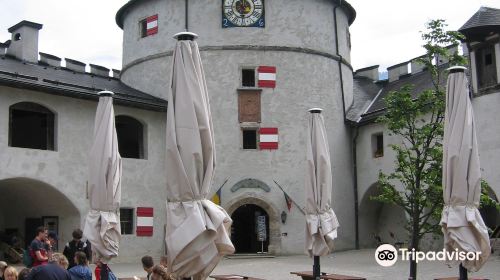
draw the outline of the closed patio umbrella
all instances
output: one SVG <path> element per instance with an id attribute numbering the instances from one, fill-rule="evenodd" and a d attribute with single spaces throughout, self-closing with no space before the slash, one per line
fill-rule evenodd
<path id="1" fill-rule="evenodd" d="M 92 248 L 96 253 L 106 261 L 118 255 L 120 238 L 121 238 L 119 212 L 121 196 L 121 176 L 122 172 L 121 157 L 119 153 L 114 114 L 112 92 L 106 91 L 101 91 L 95 119 L 93 141 L 90 152 L 89 159 L 88 195 L 90 202 L 90 210 L 85 219 L 84 231 L 84 236 L 91 242 Z"/>
<path id="2" fill-rule="evenodd" d="M 464 72 L 465 67 L 451 67 L 447 83 L 443 151 L 443 188 L 444 208 L 442 213 L 441 224 L 444 235 L 444 241 L 445 249 L 449 251 L 470 252 L 481 252 L 477 260 L 466 260 L 461 262 L 462 266 L 471 271 L 478 271 L 490 256 L 490 245 L 488 232 L 478 209 L 481 190 L 481 179 L 477 140 L 473 112 L 469 94 L 467 77 Z"/>
<path id="3" fill-rule="evenodd" d="M 319 108 L 314 108 L 309 110 L 311 113 L 309 122 L 306 146 L 306 161 L 307 163 L 305 189 L 306 197 L 306 239 L 305 246 L 306 252 L 310 257 L 314 256 L 313 277 L 319 279 L 320 270 L 319 257 L 329 254 L 333 248 L 333 241 L 337 236 L 337 229 L 339 225 L 337 218 L 331 207 L 332 183 L 332 174 L 329 148 L 325 126 L 323 117 Z"/>
<path id="4" fill-rule="evenodd" d="M 232 221 L 225 210 L 208 199 L 215 168 L 215 147 L 213 126 L 211 118 L 208 93 L 198 46 L 194 39 L 197 35 L 186 31 L 175 35 L 178 40 L 173 55 L 173 63 L 171 85 L 168 98 L 169 105 L 167 115 L 167 157 L 166 162 L 167 196 L 167 214 L 166 235 L 167 253 L 169 257 L 169 266 L 175 276 L 184 278 L 193 276 L 194 279 L 205 279 L 215 267 L 223 255 L 234 253 L 234 247 L 228 235 Z"/>

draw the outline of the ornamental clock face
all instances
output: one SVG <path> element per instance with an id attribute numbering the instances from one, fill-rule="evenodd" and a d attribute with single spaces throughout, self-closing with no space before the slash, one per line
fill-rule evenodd
<path id="1" fill-rule="evenodd" d="M 223 28 L 234 27 L 258 27 L 265 28 L 264 7 L 264 0 L 223 0 L 223 9 L 222 26 Z"/>

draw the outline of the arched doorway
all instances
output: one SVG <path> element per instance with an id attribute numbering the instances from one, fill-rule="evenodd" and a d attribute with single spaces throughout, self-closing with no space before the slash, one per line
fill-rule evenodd
<path id="1" fill-rule="evenodd" d="M 373 248 L 379 245 L 377 243 L 389 243 L 394 244 L 400 242 L 404 242 L 409 241 L 404 227 L 406 223 L 406 218 L 404 210 L 398 206 L 386 204 L 371 199 L 371 197 L 378 195 L 379 193 L 377 184 L 373 184 L 365 193 L 361 201 L 359 208 L 359 224 L 360 244 L 361 248 Z"/>
<path id="2" fill-rule="evenodd" d="M 236 209 L 231 216 L 233 222 L 231 230 L 231 238 L 235 248 L 235 253 L 249 253 L 268 252 L 269 238 L 269 216 L 265 210 L 254 204 L 244 204 Z"/>
<path id="3" fill-rule="evenodd" d="M 64 243 L 71 239 L 71 233 L 74 228 L 80 227 L 80 213 L 74 204 L 58 189 L 46 183 L 36 180 L 28 178 L 11 178 L 0 180 L 0 242 L 16 247 L 23 248 L 34 238 L 34 233 L 37 226 L 46 226 L 49 230 L 57 233 L 59 238 L 59 251 Z"/>
<path id="4" fill-rule="evenodd" d="M 491 237 L 492 238 L 500 238 L 500 211 L 494 206 L 484 206 L 479 209 L 479 210 L 485 224 L 488 228 L 492 230 Z M 488 192 L 488 196 L 493 200 L 497 202 L 498 202 L 498 199 L 496 195 L 493 190 L 490 189 Z"/>

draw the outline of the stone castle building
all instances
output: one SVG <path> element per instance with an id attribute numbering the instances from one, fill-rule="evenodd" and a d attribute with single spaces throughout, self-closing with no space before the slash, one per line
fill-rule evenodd
<path id="1" fill-rule="evenodd" d="M 91 64 L 87 73 L 85 63 L 44 53 L 38 51 L 38 33 L 43 31 L 41 24 L 23 21 L 9 28 L 12 38 L 0 46 L 0 147 L 0 232 L 5 236 L 18 235 L 27 241 L 33 239 L 33 229 L 41 223 L 58 232 L 61 242 L 70 240 L 72 228 L 81 227 L 89 206 L 86 198 L 87 162 L 91 142 L 98 91 L 106 89 L 115 92 L 114 102 L 120 150 L 123 160 L 121 217 L 122 239 L 118 261 L 135 261 L 145 254 L 160 256 L 164 252 L 165 196 L 165 134 L 172 52 L 176 42 L 171 35 L 186 29 L 197 34 L 208 86 L 216 140 L 217 166 L 213 192 L 217 192 L 221 204 L 233 218 L 232 238 L 238 253 L 302 254 L 304 246 L 304 193 L 305 141 L 309 108 L 322 106 L 330 144 L 334 187 L 332 204 L 341 225 L 336 242 L 336 251 L 376 245 L 376 236 L 391 243 L 391 231 L 401 241 L 406 240 L 402 227 L 406 219 L 402 210 L 370 201 L 369 197 L 375 194 L 378 170 L 389 171 L 393 164 L 393 155 L 386 145 L 400 141 L 388 135 L 386 129 L 373 121 L 384 111 L 382 97 L 405 83 L 417 83 L 423 87 L 430 86 L 426 71 L 410 61 L 390 67 L 388 80 L 378 81 L 378 65 L 354 71 L 350 63 L 350 27 L 357 13 L 347 1 L 331 0 L 288 1 L 283 0 L 209 1 L 194 0 L 189 2 L 169 0 L 131 0 L 117 12 L 116 21 L 123 30 L 123 66 L 121 71 Z M 495 105 L 499 103 L 500 59 L 498 10 L 488 9 L 477 13 L 464 26 L 469 33 L 466 50 L 471 63 L 483 174 L 498 195 L 500 178 L 494 164 L 500 157 L 500 128 L 496 127 Z M 153 214 L 152 232 L 136 231 L 137 217 L 146 212 Z M 256 216 L 264 216 L 266 221 L 266 240 L 259 240 L 256 231 Z M 493 224 L 499 225 L 498 213 L 489 211 L 489 218 Z M 287 201 L 284 191 L 292 201 Z"/>

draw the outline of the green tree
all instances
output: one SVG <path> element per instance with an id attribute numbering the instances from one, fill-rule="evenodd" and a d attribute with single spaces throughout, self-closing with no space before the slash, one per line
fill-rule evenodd
<path id="1" fill-rule="evenodd" d="M 413 85 L 405 85 L 397 91 L 390 92 L 385 99 L 386 105 L 386 114 L 377 120 L 386 125 L 391 135 L 401 136 L 402 144 L 389 146 L 396 152 L 395 170 L 391 174 L 380 173 L 378 182 L 380 194 L 372 198 L 378 201 L 397 205 L 403 208 L 409 219 L 406 229 L 410 238 L 409 243 L 409 249 L 419 250 L 419 244 L 424 235 L 430 233 L 441 234 L 439 222 L 443 206 L 442 191 L 442 142 L 444 130 L 443 125 L 445 105 L 444 71 L 435 62 L 438 58 L 449 60 L 451 65 L 465 65 L 465 59 L 457 53 L 450 51 L 459 45 L 462 36 L 459 32 L 445 30 L 446 24 L 444 20 L 432 20 L 426 24 L 426 32 L 421 32 L 426 55 L 417 61 L 423 64 L 431 77 L 432 83 L 431 89 L 415 94 Z M 417 262 L 413 259 L 410 263 L 410 278 L 417 279 Z"/>

